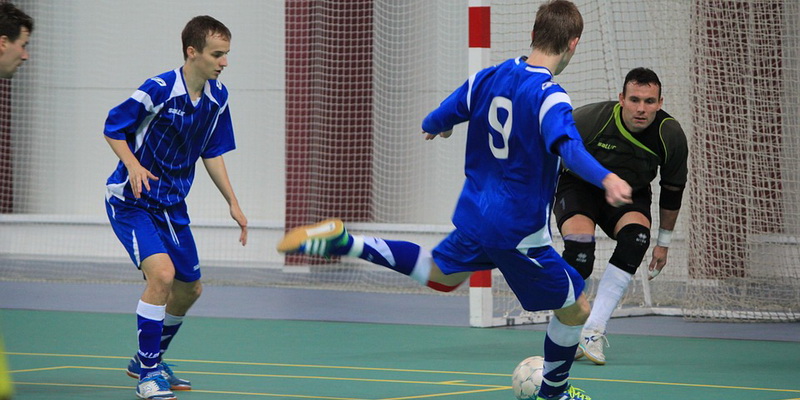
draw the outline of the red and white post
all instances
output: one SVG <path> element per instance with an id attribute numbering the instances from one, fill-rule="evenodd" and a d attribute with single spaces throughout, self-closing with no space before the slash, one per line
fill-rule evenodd
<path id="1" fill-rule="evenodd" d="M 491 25 L 490 0 L 469 0 L 469 45 L 468 62 L 469 74 L 471 75 L 490 65 L 491 37 Z M 475 327 L 493 327 L 492 270 L 474 272 L 470 279 L 470 326 Z"/>

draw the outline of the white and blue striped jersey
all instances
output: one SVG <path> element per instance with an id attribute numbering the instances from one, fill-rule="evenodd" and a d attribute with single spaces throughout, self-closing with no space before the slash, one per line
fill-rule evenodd
<path id="1" fill-rule="evenodd" d="M 196 163 L 200 157 L 211 158 L 219 156 L 235 148 L 232 123 L 228 103 L 228 92 L 224 85 L 216 80 L 207 80 L 201 98 L 193 104 L 187 90 L 181 67 L 149 79 L 140 86 L 131 97 L 110 111 L 105 123 L 104 134 L 112 139 L 125 140 L 141 165 L 160 179 L 150 181 L 150 191 L 144 190 L 140 199 L 135 199 L 128 181 L 128 171 L 121 161 L 107 181 L 108 196 L 152 210 L 160 210 L 184 201 L 193 183 Z"/>
<path id="2" fill-rule="evenodd" d="M 478 72 L 447 98 L 423 120 L 422 128 L 425 132 L 437 134 L 450 129 L 456 124 L 469 121 L 465 161 L 465 182 L 452 219 L 456 228 L 484 246 L 498 248 L 527 248 L 548 246 L 552 243 L 549 220 L 561 162 L 557 150 L 564 139 L 581 141 L 572 116 L 572 105 L 566 91 L 553 81 L 551 72 L 545 68 L 528 65 L 523 58 L 516 58 Z M 591 166 L 601 176 L 608 172 Z"/>

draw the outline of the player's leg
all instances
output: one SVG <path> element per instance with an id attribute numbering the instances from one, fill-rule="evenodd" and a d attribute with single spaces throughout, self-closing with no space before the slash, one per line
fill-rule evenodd
<path id="1" fill-rule="evenodd" d="M 526 311 L 554 310 L 555 317 L 551 319 L 548 325 L 544 343 L 544 365 L 542 386 L 538 394 L 539 398 L 546 399 L 556 398 L 561 399 L 587 398 L 580 389 L 572 387 L 568 381 L 569 374 L 579 342 L 583 324 L 589 314 L 589 305 L 583 292 L 585 283 L 576 270 L 564 261 L 552 247 L 530 249 L 525 255 L 517 251 L 491 252 L 492 257 Z"/>
<path id="2" fill-rule="evenodd" d="M 430 251 L 413 242 L 388 240 L 376 237 L 352 235 L 347 232 L 342 221 L 334 219 L 292 229 L 286 234 L 277 247 L 279 252 L 290 254 L 296 253 L 323 256 L 334 255 L 356 257 L 388 268 L 408 276 L 422 284 L 439 291 L 448 292 L 453 290 L 469 277 L 470 272 L 443 271 L 434 260 Z"/>
<path id="3" fill-rule="evenodd" d="M 0 334 L 0 400 L 11 400 L 13 392 L 13 387 L 8 364 L 6 357 L 5 352 L 3 345 L 2 337 Z"/>
<path id="4" fill-rule="evenodd" d="M 562 253 L 564 260 L 577 270 L 584 279 L 588 279 L 592 272 L 595 259 L 595 218 L 605 201 L 604 192 L 600 189 L 568 173 L 564 173 L 560 178 L 555 198 L 554 213 L 558 227 L 564 242 L 564 249 Z"/>
<path id="5" fill-rule="evenodd" d="M 161 367 L 161 356 L 160 345 L 163 332 L 167 301 L 170 295 L 174 278 L 175 270 L 169 255 L 165 253 L 158 253 L 147 257 L 141 262 L 141 269 L 145 276 L 146 286 L 137 308 L 138 350 L 128 367 L 128 375 L 133 376 L 138 375 L 137 395 L 145 399 L 162 400 L 175 399 Z"/>
<path id="6" fill-rule="evenodd" d="M 588 279 L 592 272 L 595 259 L 595 248 L 596 246 L 594 233 L 595 229 L 594 221 L 582 214 L 576 214 L 568 218 L 561 224 L 561 232 L 564 243 L 564 248 L 562 256 L 572 267 L 576 269 L 584 280 Z"/>
<path id="7" fill-rule="evenodd" d="M 177 226 L 173 224 L 171 231 L 174 236 L 166 245 L 174 265 L 175 275 L 167 303 L 163 329 L 160 344 L 160 352 L 162 357 L 183 324 L 184 319 L 189 310 L 202 294 L 201 272 L 199 266 L 199 259 L 193 235 L 189 226 Z M 170 366 L 162 360 L 160 366 L 172 390 L 191 390 L 191 381 L 177 377 Z"/>
<path id="8" fill-rule="evenodd" d="M 562 222 L 560 227 L 564 244 L 564 249 L 562 253 L 564 260 L 574 268 L 581 276 L 584 280 L 588 279 L 592 272 L 595 259 L 595 235 L 594 237 L 595 226 L 594 221 L 582 214 L 575 214 Z M 582 347 L 578 346 L 574 355 L 574 359 L 580 359 L 585 355 Z"/>
<path id="9" fill-rule="evenodd" d="M 140 377 L 145 376 L 157 370 L 161 359 L 160 345 L 166 311 L 166 305 L 171 291 L 174 278 L 174 268 L 168 253 L 159 253 L 150 256 L 142 261 L 141 268 L 146 280 L 146 286 L 137 308 L 137 321 L 139 346 L 138 355 L 141 366 Z"/>
<path id="10" fill-rule="evenodd" d="M 650 221 L 643 213 L 633 211 L 625 213 L 616 224 L 615 228 L 616 246 L 598 286 L 591 313 L 584 330 L 581 346 L 585 356 L 596 364 L 601 365 L 606 363 L 604 348 L 609 345 L 606 336 L 606 328 L 608 321 L 624 295 L 637 269 L 643 260 L 650 243 Z"/>
<path id="11" fill-rule="evenodd" d="M 137 305 L 136 311 L 137 315 L 138 349 L 128 365 L 127 374 L 139 380 L 136 390 L 138 396 L 147 399 L 166 400 L 175 398 L 167 382 L 158 366 L 160 362 L 160 340 L 163 329 L 163 323 L 166 313 L 166 306 L 175 272 L 174 267 L 165 247 L 156 219 L 148 212 L 137 207 L 130 206 L 114 198 L 109 198 L 106 203 L 107 212 L 112 228 L 136 267 L 142 271 L 146 280 L 146 287 Z"/>

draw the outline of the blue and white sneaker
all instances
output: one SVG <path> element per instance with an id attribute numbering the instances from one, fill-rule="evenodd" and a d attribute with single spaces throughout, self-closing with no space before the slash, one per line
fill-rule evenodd
<path id="1" fill-rule="evenodd" d="M 176 377 L 169 364 L 161 362 L 158 367 L 165 380 L 169 383 L 171 390 L 182 391 L 191 390 L 191 381 Z M 129 362 L 126 373 L 129 376 L 135 379 L 140 379 L 141 363 L 137 352 Z"/>
<path id="2" fill-rule="evenodd" d="M 311 225 L 301 226 L 293 229 L 286 234 L 277 246 L 277 251 L 282 253 L 295 254 L 295 253 L 328 257 L 332 251 L 347 244 L 349 237 L 342 221 L 337 219 L 330 219 Z"/>
<path id="3" fill-rule="evenodd" d="M 139 380 L 136 390 L 136 393 L 139 398 L 151 400 L 177 400 L 177 398 L 170 389 L 170 385 L 162 374 L 158 372 L 154 372 L 143 379 Z"/>
<path id="4" fill-rule="evenodd" d="M 536 397 L 536 400 L 591 400 L 591 397 L 586 394 L 583 390 L 575 387 L 570 384 L 565 391 L 558 395 L 554 397 L 547 398 L 539 396 Z"/>

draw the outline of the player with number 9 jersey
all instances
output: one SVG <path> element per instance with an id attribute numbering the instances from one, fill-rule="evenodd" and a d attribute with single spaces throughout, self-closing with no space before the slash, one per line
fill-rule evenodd
<path id="1" fill-rule="evenodd" d="M 524 56 L 480 71 L 455 91 L 424 119 L 422 127 L 425 132 L 436 133 L 449 130 L 458 123 L 469 121 L 465 165 L 466 179 L 453 216 L 453 223 L 463 233 L 482 245 L 497 248 L 533 248 L 547 246 L 552 243 L 549 225 L 549 218 L 560 166 L 560 155 L 573 166 L 585 172 L 588 181 L 602 188 L 602 180 L 609 172 L 586 154 L 579 153 L 583 147 L 573 119 L 570 98 L 564 89 L 553 81 L 551 72 L 546 68 L 526 64 Z M 558 152 L 561 146 L 569 150 L 562 153 Z M 575 154 L 574 159 L 566 159 Z"/>

